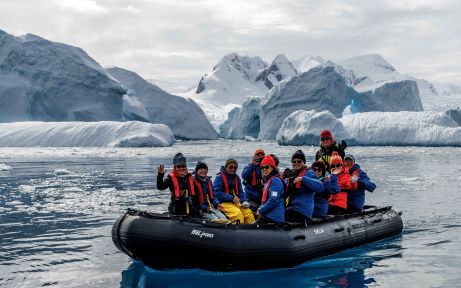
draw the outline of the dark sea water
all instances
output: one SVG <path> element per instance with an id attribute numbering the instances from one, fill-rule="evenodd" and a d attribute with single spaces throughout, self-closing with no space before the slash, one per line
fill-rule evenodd
<path id="1" fill-rule="evenodd" d="M 260 147 L 279 156 L 283 167 L 287 167 L 292 153 L 299 148 L 303 149 L 310 163 L 317 147 L 281 147 L 271 142 L 215 141 L 211 142 L 181 142 L 169 148 L 124 149 L 70 148 L 0 148 L 0 287 L 250 287 L 461 287 L 461 148 L 381 147 L 350 147 L 347 151 L 354 154 L 358 162 L 378 186 L 376 192 L 367 194 L 367 203 L 382 206 L 393 205 L 394 209 L 403 212 L 404 230 L 401 235 L 307 262 L 295 268 L 245 272 L 219 273 L 196 270 L 181 270 L 159 271 L 151 269 L 119 252 L 111 242 L 111 225 L 126 208 L 131 207 L 159 212 L 165 211 L 169 200 L 168 192 L 155 190 L 155 167 L 162 162 L 170 169 L 172 156 L 179 150 L 186 155 L 192 169 L 198 160 L 208 162 L 211 171 L 216 171 L 228 157 L 236 158 L 240 164 L 239 171 L 250 160 L 254 150 Z"/>

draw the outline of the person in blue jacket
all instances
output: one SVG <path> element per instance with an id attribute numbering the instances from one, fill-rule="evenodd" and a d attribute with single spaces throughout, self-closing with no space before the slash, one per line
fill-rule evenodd
<path id="1" fill-rule="evenodd" d="M 256 223 L 285 223 L 284 194 L 284 185 L 278 174 L 277 166 L 274 159 L 270 156 L 266 156 L 261 163 L 261 167 L 265 183 L 262 196 L 261 204 L 255 215 L 257 219 Z"/>
<path id="2" fill-rule="evenodd" d="M 216 192 L 216 196 L 222 205 L 221 211 L 233 222 L 239 221 L 240 223 L 249 224 L 253 223 L 255 219 L 252 211 L 249 209 L 250 205 L 247 200 L 245 192 L 242 188 L 240 177 L 237 174 L 238 164 L 235 159 L 228 159 L 215 178 L 213 184 L 214 188 Z"/>
<path id="3" fill-rule="evenodd" d="M 344 159 L 345 166 L 349 168 L 349 173 L 351 176 L 351 182 L 353 183 L 357 182 L 357 189 L 348 193 L 347 202 L 347 212 L 351 213 L 358 212 L 362 212 L 365 202 L 365 191 L 373 192 L 376 188 L 376 186 L 370 179 L 367 175 L 360 167 L 356 162 L 355 164 L 355 159 L 353 155 L 347 154 Z"/>
<path id="4" fill-rule="evenodd" d="M 340 188 L 338 182 L 337 176 L 334 174 L 330 174 L 326 171 L 327 167 L 322 161 L 316 161 L 311 164 L 311 168 L 318 178 L 322 183 L 324 187 L 324 191 L 319 193 L 315 193 L 314 202 L 314 207 L 313 218 L 325 218 L 327 215 L 329 204 L 329 200 L 331 196 L 336 194 L 340 192 Z"/>
<path id="5" fill-rule="evenodd" d="M 285 214 L 287 222 L 303 222 L 312 218 L 314 207 L 314 197 L 315 193 L 321 193 L 324 188 L 322 182 L 319 181 L 315 173 L 310 168 L 306 166 L 306 161 L 304 153 L 300 150 L 298 150 L 293 155 L 291 160 L 293 169 L 288 173 L 284 170 L 284 178 L 287 182 L 287 193 L 285 201 L 286 207 L 286 212 Z"/>
<path id="6" fill-rule="evenodd" d="M 263 178 L 260 166 L 261 162 L 265 156 L 265 152 L 261 149 L 257 149 L 255 152 L 251 163 L 250 163 L 243 169 L 242 174 L 243 183 L 246 195 L 250 204 L 250 209 L 255 212 L 261 204 L 261 200 L 263 188 Z"/>
<path id="7" fill-rule="evenodd" d="M 202 212 L 202 218 L 209 220 L 227 220 L 227 217 L 223 213 L 218 210 L 223 208 L 220 203 L 216 196 L 215 198 L 213 193 L 214 191 L 211 179 L 212 178 L 207 175 L 208 171 L 208 166 L 202 162 L 198 162 L 195 168 L 194 177 L 194 182 L 199 198 L 201 206 Z"/>

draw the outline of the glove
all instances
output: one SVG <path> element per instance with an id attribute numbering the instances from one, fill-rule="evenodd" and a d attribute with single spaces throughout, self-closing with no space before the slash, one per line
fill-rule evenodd
<path id="1" fill-rule="evenodd" d="M 247 208 L 251 207 L 250 206 L 250 203 L 246 201 L 245 200 L 242 204 L 242 207 Z"/>
<path id="2" fill-rule="evenodd" d="M 351 183 L 356 183 L 358 181 L 359 177 L 358 175 L 353 175 L 350 180 Z"/>
<path id="3" fill-rule="evenodd" d="M 342 140 L 340 145 L 341 145 L 342 150 L 345 150 L 348 146 L 346 141 L 344 140 Z"/>

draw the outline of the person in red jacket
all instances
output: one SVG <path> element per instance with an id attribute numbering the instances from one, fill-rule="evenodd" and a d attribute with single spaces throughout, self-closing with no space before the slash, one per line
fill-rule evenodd
<path id="1" fill-rule="evenodd" d="M 357 182 L 353 183 L 351 181 L 351 177 L 349 174 L 349 168 L 345 167 L 343 161 L 341 157 L 337 152 L 333 152 L 330 162 L 331 174 L 337 175 L 338 182 L 341 192 L 331 196 L 329 202 L 328 214 L 331 215 L 345 214 L 347 210 L 347 198 L 348 192 L 352 191 L 357 189 Z"/>

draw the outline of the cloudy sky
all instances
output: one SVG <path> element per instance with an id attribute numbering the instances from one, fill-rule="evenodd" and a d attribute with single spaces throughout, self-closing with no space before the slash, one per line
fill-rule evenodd
<path id="1" fill-rule="evenodd" d="M 211 71 L 212 67 L 226 54 L 236 52 L 242 55 L 257 56 L 270 63 L 277 54 L 283 53 L 291 60 L 295 60 L 307 54 L 313 54 L 335 61 L 363 54 L 379 53 L 400 72 L 424 79 L 461 84 L 461 1 L 411 0 L 388 1 L 384 0 L 367 1 L 351 0 L 252 0 L 134 0 L 130 1 L 114 0 L 24 0 L 20 1 L 0 0 L 0 29 L 17 36 L 32 33 L 51 40 L 80 47 L 103 66 L 117 66 L 134 71 L 144 77 L 190 85 L 196 85 L 203 74 Z"/>

